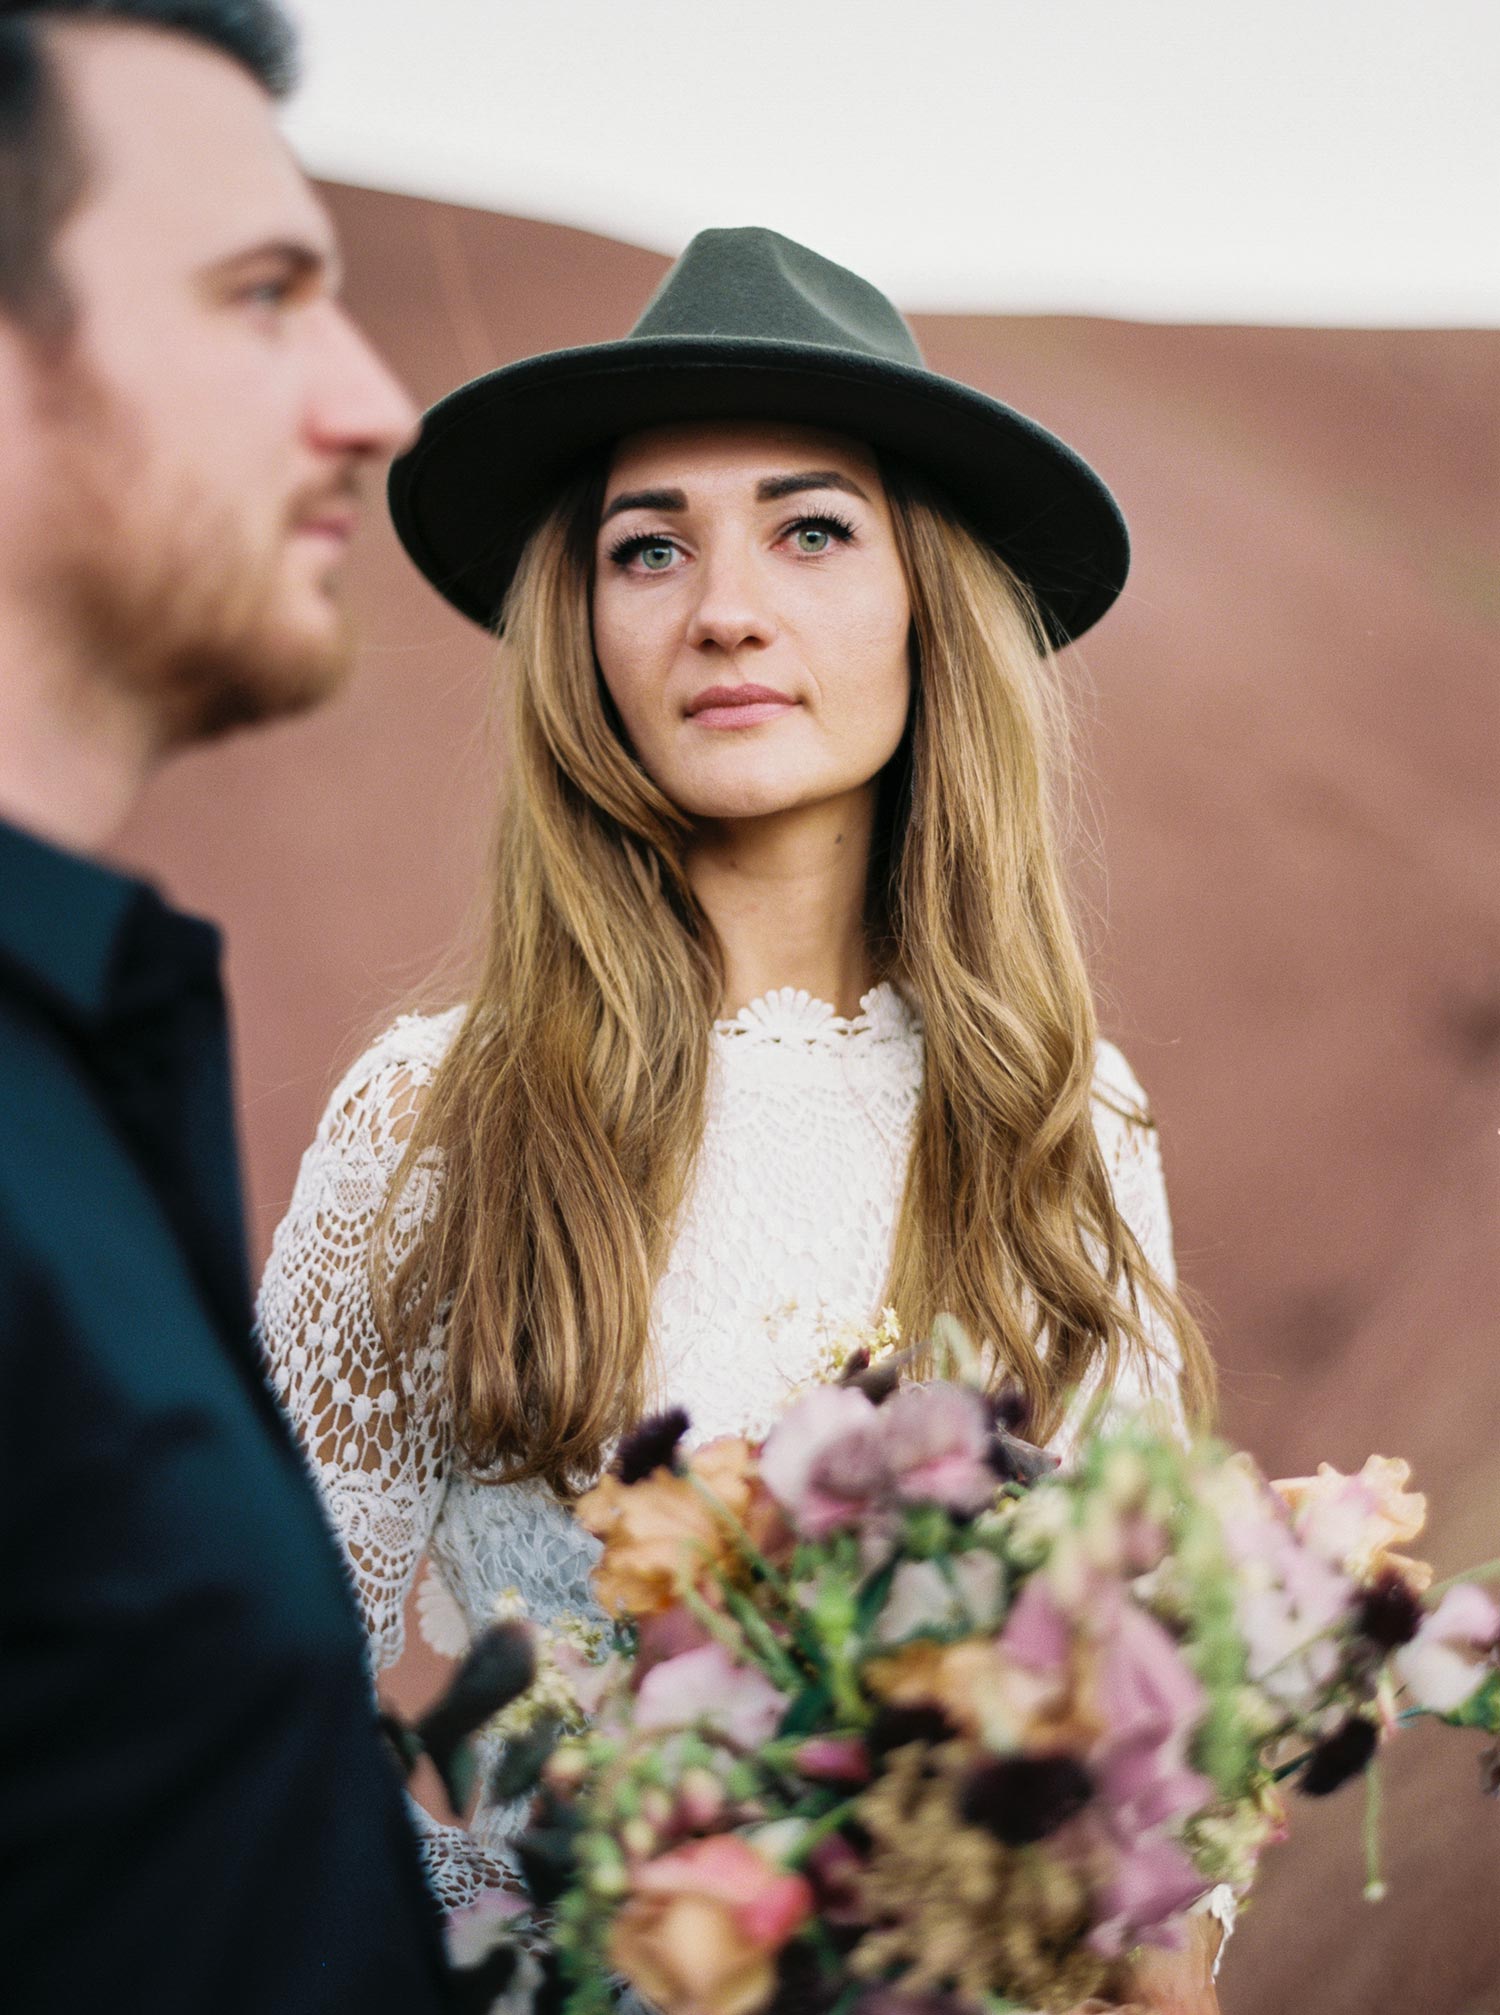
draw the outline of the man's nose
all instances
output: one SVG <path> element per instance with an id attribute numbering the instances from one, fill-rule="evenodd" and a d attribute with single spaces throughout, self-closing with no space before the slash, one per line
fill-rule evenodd
<path id="1" fill-rule="evenodd" d="M 715 543 L 699 560 L 696 579 L 697 599 L 689 622 L 688 643 L 697 648 L 716 648 L 728 654 L 747 646 L 759 646 L 769 642 L 775 626 L 749 544 L 734 540 Z"/>
<path id="2" fill-rule="evenodd" d="M 415 441 L 421 414 L 408 393 L 349 315 L 332 301 L 312 400 L 310 424 L 318 445 L 343 454 L 359 454 L 370 459 L 387 459 L 400 453 Z"/>

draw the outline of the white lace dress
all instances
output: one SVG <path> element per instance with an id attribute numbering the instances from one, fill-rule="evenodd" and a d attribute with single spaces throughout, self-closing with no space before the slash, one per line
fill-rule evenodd
<path id="1" fill-rule="evenodd" d="M 588 1581 L 597 1545 L 544 1485 L 483 1485 L 456 1462 L 441 1392 L 442 1333 L 435 1330 L 409 1370 L 412 1406 L 398 1434 L 395 1397 L 372 1318 L 367 1272 L 369 1237 L 420 1099 L 460 1024 L 459 1012 L 400 1019 L 349 1071 L 332 1095 L 277 1236 L 259 1299 L 259 1327 L 272 1378 L 303 1439 L 357 1585 L 377 1674 L 401 1654 L 406 1601 L 424 1553 L 431 1562 L 418 1607 L 447 1651 L 489 1620 L 497 1595 L 514 1587 L 540 1623 L 569 1612 L 597 1616 Z M 896 990 L 879 985 L 853 1020 L 791 988 L 763 997 L 714 1030 L 703 1146 L 673 1252 L 655 1299 L 655 1340 L 662 1400 L 687 1408 L 694 1441 L 762 1426 L 790 1387 L 811 1374 L 828 1333 L 879 1314 L 923 1070 L 921 1027 Z M 1095 1122 L 1119 1206 L 1156 1270 L 1173 1279 L 1172 1239 L 1158 1148 L 1140 1088 L 1117 1049 L 1102 1045 L 1095 1075 Z M 469 1832 L 421 1818 L 429 1879 L 448 1908 L 512 1878 L 505 1846 L 519 1816 L 514 1808 L 482 1808 Z M 418 1230 L 431 1191 L 408 1195 L 403 1236 Z M 1141 1396 L 1127 1380 L 1116 1392 L 1121 1401 Z"/>

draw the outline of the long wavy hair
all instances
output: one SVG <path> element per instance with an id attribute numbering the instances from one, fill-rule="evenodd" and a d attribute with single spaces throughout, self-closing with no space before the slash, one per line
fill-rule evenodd
<path id="1" fill-rule="evenodd" d="M 509 764 L 499 813 L 482 970 L 457 1034 L 418 1111 L 372 1247 L 377 1320 L 396 1367 L 444 1323 L 445 1377 L 460 1451 L 477 1472 L 510 1481 L 539 1477 L 566 1496 L 596 1472 L 607 1447 L 649 1404 L 652 1300 L 702 1138 L 712 1019 L 721 1009 L 721 952 L 683 866 L 690 825 L 630 752 L 596 665 L 590 621 L 591 564 L 605 477 L 602 468 L 569 488 L 531 537 L 506 605 L 502 659 L 509 682 Z M 886 1296 L 910 1338 L 951 1312 L 1025 1390 L 1038 1439 L 1055 1432 L 1071 1394 L 1113 1381 L 1129 1354 L 1154 1376 L 1154 1327 L 1175 1337 L 1189 1415 L 1206 1420 L 1214 1392 L 1209 1354 L 1191 1313 L 1149 1262 L 1117 1207 L 1090 1113 L 1097 1035 L 1093 998 L 1065 893 L 1054 799 L 1068 777 L 1065 708 L 1034 600 L 1003 563 L 908 469 L 886 465 L 887 490 L 912 609 L 913 698 L 905 741 L 881 779 L 866 917 L 872 964 L 916 1005 L 925 1035 L 925 1070 Z M 410 1185 L 437 1172 L 421 1231 L 411 1234 Z"/>

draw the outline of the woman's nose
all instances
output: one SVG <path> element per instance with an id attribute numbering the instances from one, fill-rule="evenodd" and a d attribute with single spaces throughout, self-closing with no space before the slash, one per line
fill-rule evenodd
<path id="1" fill-rule="evenodd" d="M 688 642 L 695 648 L 730 653 L 742 648 L 763 646 L 770 641 L 774 627 L 763 585 L 758 579 L 753 556 L 742 549 L 716 551 L 700 559 L 697 572 L 697 598 L 690 620 Z"/>

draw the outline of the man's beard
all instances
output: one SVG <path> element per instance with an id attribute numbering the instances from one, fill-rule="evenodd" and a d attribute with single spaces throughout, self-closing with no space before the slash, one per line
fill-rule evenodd
<path id="1" fill-rule="evenodd" d="M 279 542 L 259 552 L 248 549 L 242 520 L 226 509 L 216 527 L 200 514 L 189 536 L 136 551 L 128 537 L 74 570 L 71 606 L 95 665 L 115 686 L 149 704 L 162 751 L 303 713 L 328 697 L 343 683 L 353 655 L 351 627 L 341 611 L 315 629 L 293 625 L 281 612 L 283 550 Z"/>
<path id="2" fill-rule="evenodd" d="M 207 504 L 184 476 L 175 495 L 150 464 L 150 446 L 115 401 L 86 388 L 60 451 L 44 590 L 58 627 L 76 641 L 80 669 L 148 707 L 159 753 L 307 711 L 339 689 L 354 655 L 351 625 L 330 598 L 326 621 L 299 624 L 289 615 L 284 570 L 293 528 L 322 502 L 349 500 L 356 484 L 352 468 L 289 503 L 277 523 L 253 527 L 244 508 Z"/>

